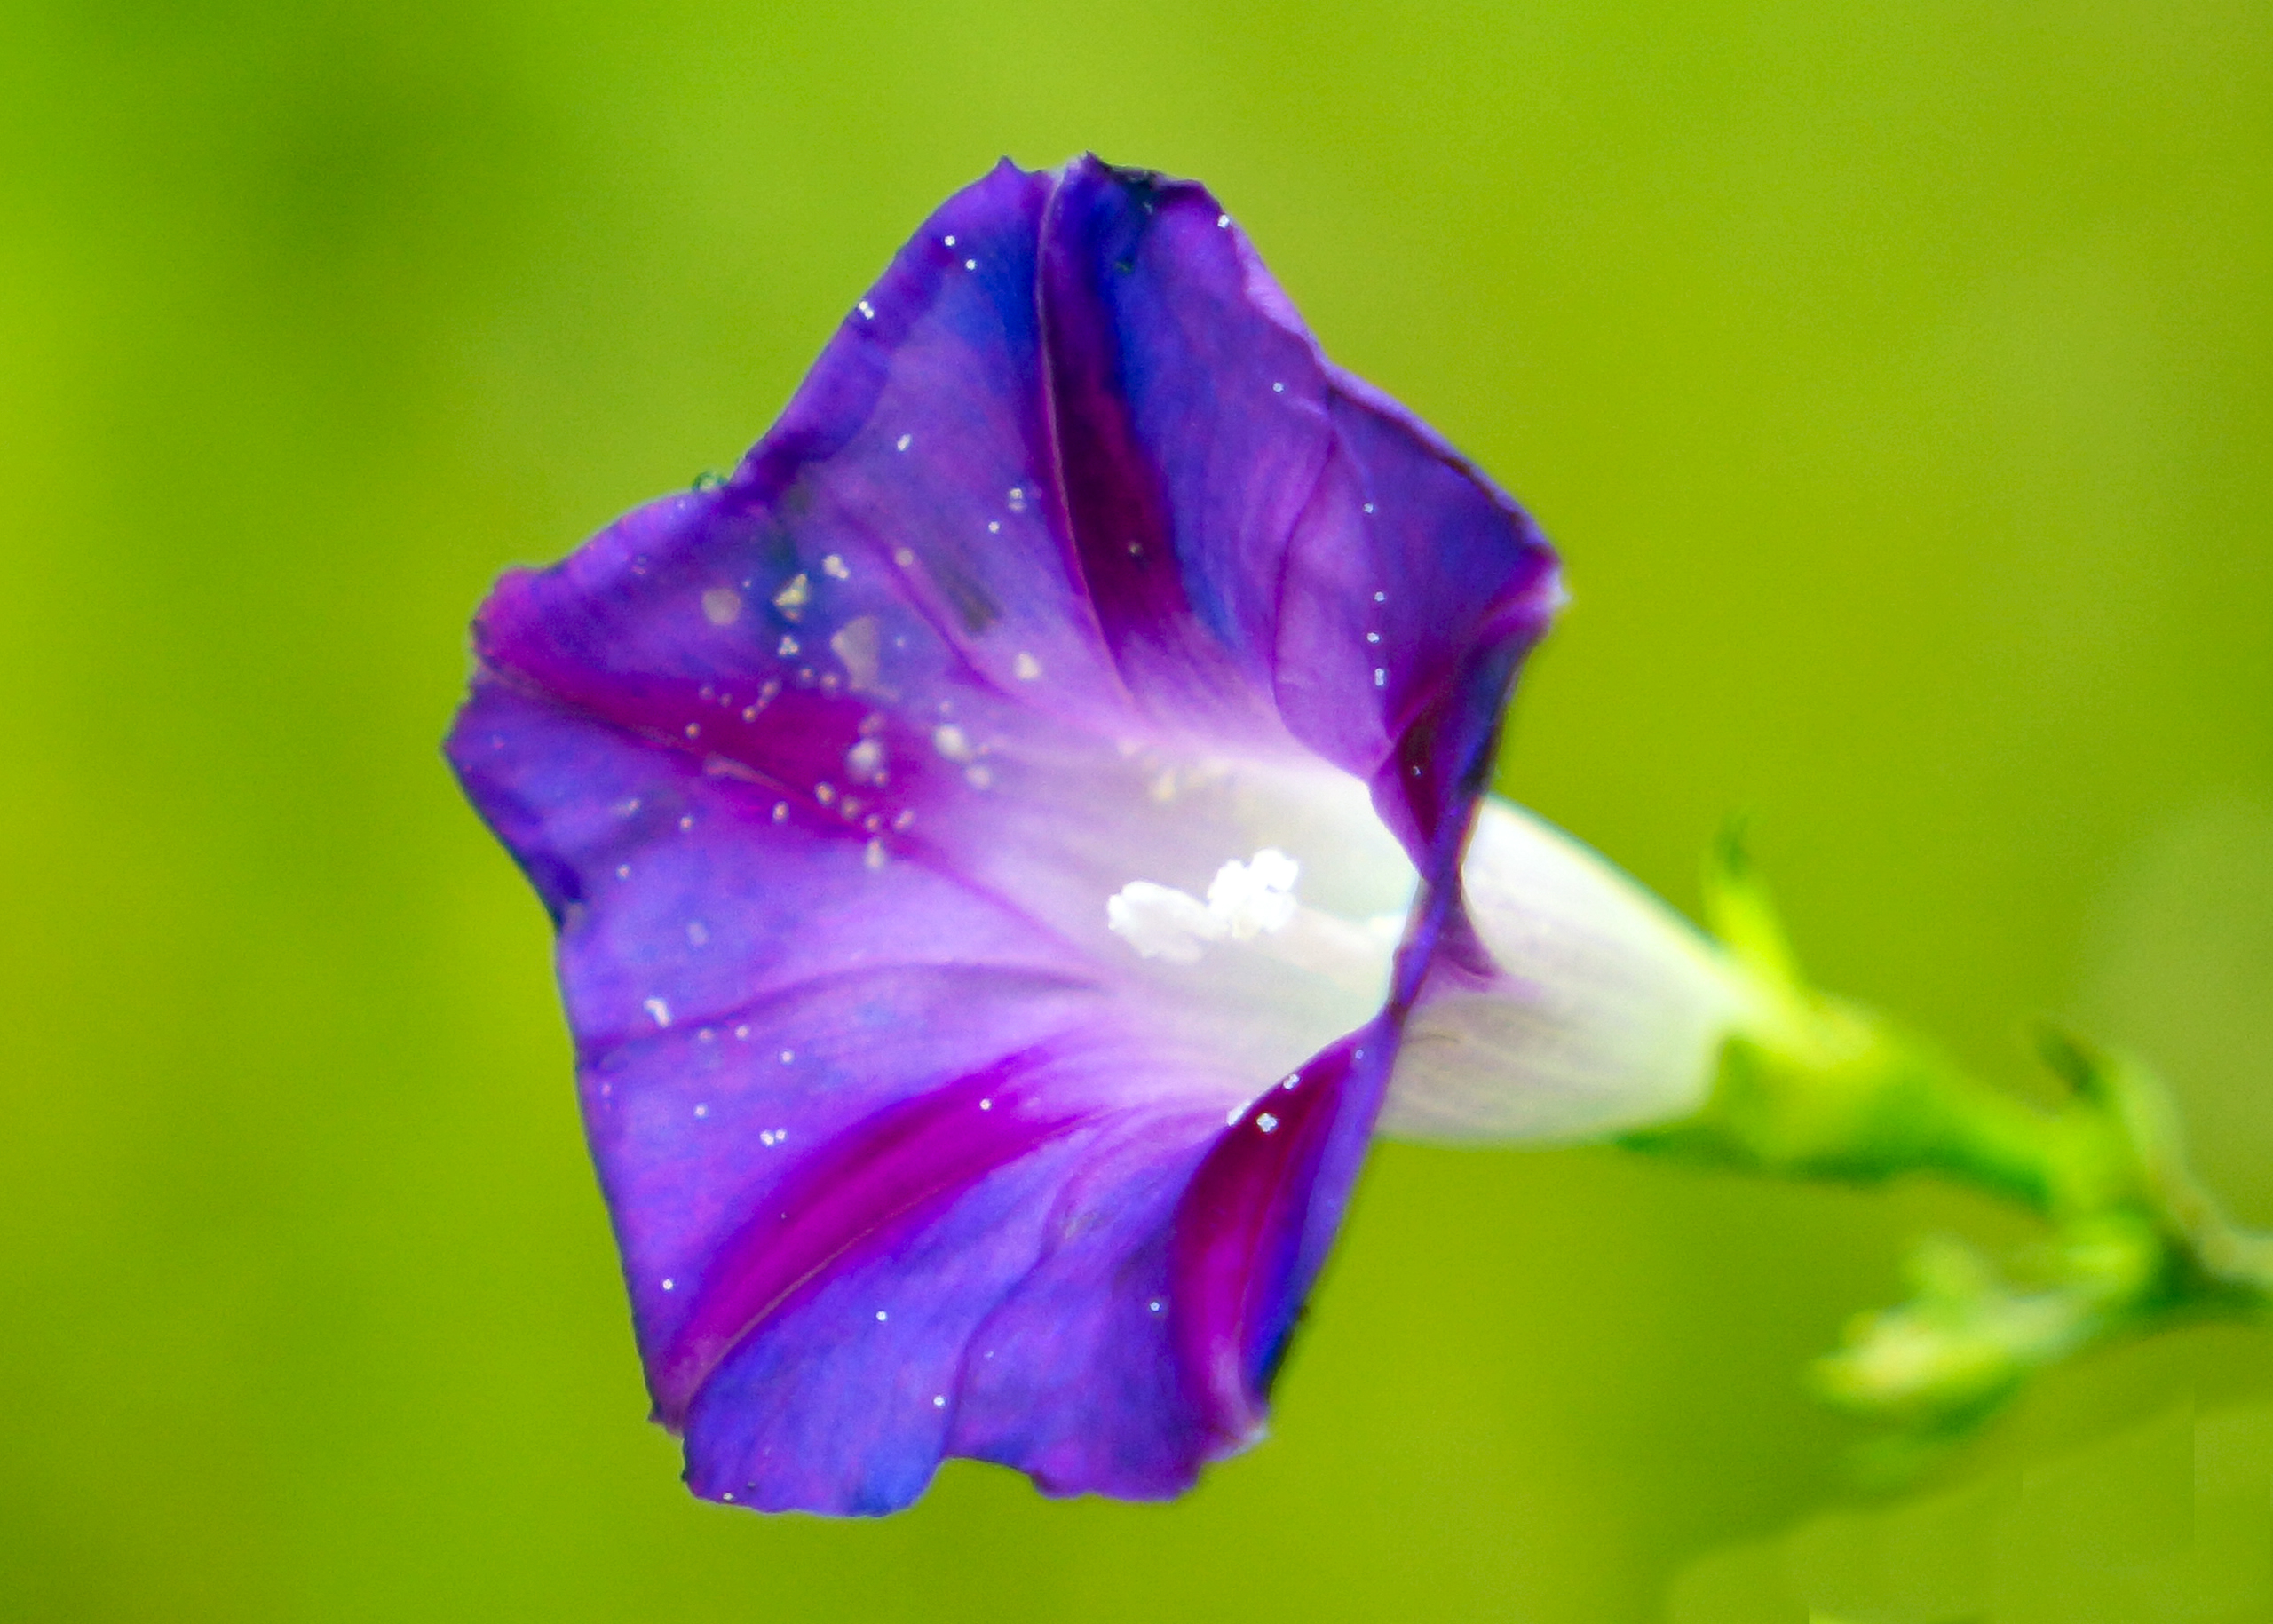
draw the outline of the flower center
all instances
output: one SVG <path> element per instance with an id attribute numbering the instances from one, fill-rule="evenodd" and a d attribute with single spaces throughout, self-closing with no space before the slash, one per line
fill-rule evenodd
<path id="1" fill-rule="evenodd" d="M 1378 915 L 1359 923 L 1302 905 L 1295 893 L 1301 866 L 1283 852 L 1266 846 L 1245 862 L 1233 859 L 1222 865 L 1208 887 L 1205 902 L 1179 889 L 1141 879 L 1126 884 L 1105 902 L 1108 926 L 1144 957 L 1181 964 L 1199 962 L 1211 944 L 1227 940 L 1354 991 L 1372 992 L 1382 986 L 1404 924 L 1401 914 Z"/>

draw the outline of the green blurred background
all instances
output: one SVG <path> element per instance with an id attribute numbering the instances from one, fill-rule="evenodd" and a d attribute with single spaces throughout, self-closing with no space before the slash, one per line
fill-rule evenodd
<path id="1" fill-rule="evenodd" d="M 954 1466 L 915 1512 L 878 1525 L 764 1519 L 693 1503 L 645 1407 L 603 1216 L 580 1145 L 540 909 L 455 793 L 436 749 L 465 672 L 463 622 L 501 566 L 555 557 L 624 507 L 731 462 L 767 424 L 832 325 L 928 209 L 1002 154 L 1043 164 L 1081 149 L 1205 178 L 1243 220 L 1333 353 L 1437 422 L 1533 506 L 1564 546 L 1577 600 L 1522 694 L 1504 783 L 1688 907 L 1696 859 L 1723 814 L 1746 807 L 1811 966 L 2027 1088 L 2019 1018 L 2048 1009 L 2143 1047 L 2174 1074 L 2225 1196 L 2273 1222 L 2273 18 L 2261 0 L 2171 4 L 1279 4 L 1169 7 L 233 4 L 10 0 L 0 12 L 0 1614 L 11 1619 L 1501 1618 L 1563 1623 L 1750 1615 L 1723 1580 L 1813 1517 L 1875 1514 L 1843 1465 L 1857 1432 L 1810 1406 L 1799 1371 L 1853 1310 L 1892 1300 L 1905 1238 L 1938 1225 L 2009 1246 L 2027 1230 L 1956 1197 L 1758 1185 L 1588 1151 L 1381 1153 L 1285 1382 L 1273 1439 L 1173 1508 L 1046 1503 L 1006 1473 Z M 1921 1486 L 1959 1494 L 2170 1415 L 2273 1397 L 2273 1337 L 2203 1331 L 2085 1360 Z"/>

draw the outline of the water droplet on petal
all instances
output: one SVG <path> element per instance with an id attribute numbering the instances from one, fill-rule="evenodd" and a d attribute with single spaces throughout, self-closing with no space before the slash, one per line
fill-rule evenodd
<path id="1" fill-rule="evenodd" d="M 713 626 L 724 627 L 733 624 L 741 614 L 742 604 L 741 595 L 731 587 L 719 586 L 706 590 L 701 595 L 701 608 L 706 618 Z"/>

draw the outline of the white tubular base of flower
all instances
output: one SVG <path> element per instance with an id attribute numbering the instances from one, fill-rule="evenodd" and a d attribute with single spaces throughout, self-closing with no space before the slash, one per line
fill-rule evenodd
<path id="1" fill-rule="evenodd" d="M 1493 966 L 1479 975 L 1453 966 L 1442 955 L 1406 1030 L 1380 1127 L 1398 1137 L 1440 1143 L 1576 1141 L 1687 1116 L 1706 1101 L 1724 1038 L 1758 1017 L 1762 1002 L 1743 970 L 1688 922 L 1596 854 L 1554 828 L 1501 801 L 1484 802 L 1461 872 L 1468 912 Z"/>

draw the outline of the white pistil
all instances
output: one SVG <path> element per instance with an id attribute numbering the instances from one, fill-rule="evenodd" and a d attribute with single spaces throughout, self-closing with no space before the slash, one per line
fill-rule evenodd
<path id="1" fill-rule="evenodd" d="M 1284 852 L 1267 847 L 1247 861 L 1230 860 L 1218 870 L 1203 901 L 1180 890 L 1147 881 L 1131 882 L 1106 901 L 1107 924 L 1141 955 L 1184 964 L 1199 961 L 1210 943 L 1232 941 L 1356 991 L 1372 991 L 1380 986 L 1401 931 L 1402 917 L 1390 914 L 1358 923 L 1301 904 L 1295 892 L 1300 866 Z"/>

